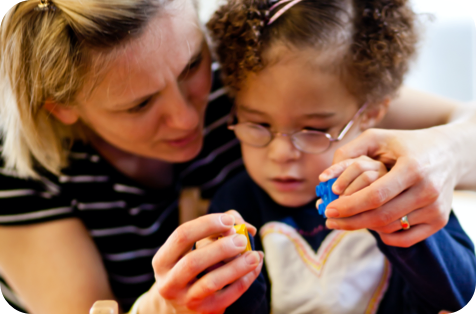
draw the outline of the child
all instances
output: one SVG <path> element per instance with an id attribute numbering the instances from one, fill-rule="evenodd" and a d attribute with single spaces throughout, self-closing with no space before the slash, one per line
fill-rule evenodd
<path id="1" fill-rule="evenodd" d="M 476 283 L 476 260 L 472 243 L 452 214 L 446 227 L 427 239 L 409 248 L 398 248 L 385 245 L 376 232 L 364 230 L 350 232 L 325 228 L 325 220 L 315 209 L 315 187 L 319 182 L 318 176 L 331 165 L 334 153 L 339 146 L 357 136 L 361 131 L 374 126 L 383 118 L 390 100 L 401 85 L 417 41 L 413 14 L 405 0 L 283 0 L 275 3 L 264 0 L 228 0 L 208 24 L 222 68 L 225 81 L 236 102 L 230 127 L 240 140 L 247 173 L 239 175 L 220 190 L 211 204 L 211 212 L 219 212 L 234 208 L 250 223 L 260 230 L 255 240 L 257 249 L 264 250 L 266 255 L 263 275 L 267 278 L 271 310 L 273 314 L 310 313 L 435 313 L 460 310 L 472 298 Z M 347 167 L 340 177 L 347 182 L 342 194 L 350 194 L 370 184 L 388 171 L 382 163 L 364 157 L 344 162 Z"/>

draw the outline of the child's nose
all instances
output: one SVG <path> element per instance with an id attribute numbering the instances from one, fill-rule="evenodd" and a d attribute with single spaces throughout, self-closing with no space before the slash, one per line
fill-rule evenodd
<path id="1" fill-rule="evenodd" d="M 268 157 L 272 160 L 278 163 L 285 163 L 289 162 L 294 161 L 300 158 L 301 153 L 294 145 L 291 140 L 288 136 L 276 136 L 273 140 L 268 147 Z"/>

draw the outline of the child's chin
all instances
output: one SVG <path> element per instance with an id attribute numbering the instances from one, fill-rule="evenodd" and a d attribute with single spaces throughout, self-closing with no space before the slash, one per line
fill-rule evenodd
<path id="1" fill-rule="evenodd" d="M 292 195 L 288 195 L 277 193 L 268 193 L 274 201 L 278 204 L 282 206 L 289 207 L 300 207 L 305 205 L 312 201 L 314 198 L 314 196 Z"/>

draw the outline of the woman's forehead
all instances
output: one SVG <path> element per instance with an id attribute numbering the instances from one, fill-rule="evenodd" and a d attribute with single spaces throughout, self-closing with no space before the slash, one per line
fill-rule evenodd
<path id="1" fill-rule="evenodd" d="M 88 97 L 87 101 L 107 108 L 121 105 L 164 88 L 169 81 L 177 78 L 190 61 L 202 48 L 204 37 L 194 7 L 184 3 L 189 1 L 178 0 L 183 3 L 178 13 L 178 7 L 171 6 L 166 13 L 162 12 L 149 23 L 140 37 L 133 39 L 112 53 L 112 61 L 107 63 L 109 67 L 103 78 Z"/>

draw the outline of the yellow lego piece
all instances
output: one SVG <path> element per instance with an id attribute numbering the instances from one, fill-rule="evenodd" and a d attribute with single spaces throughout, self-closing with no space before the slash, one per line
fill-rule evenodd
<path id="1" fill-rule="evenodd" d="M 250 251 L 252 251 L 251 245 L 249 237 L 249 234 L 245 224 L 241 224 L 239 225 L 235 225 L 234 228 L 236 231 L 236 233 L 241 234 L 246 236 L 247 240 L 247 244 L 246 249 L 242 252 L 244 253 Z"/>

